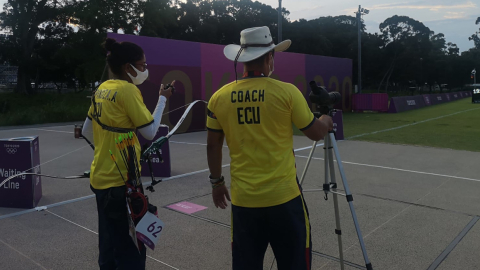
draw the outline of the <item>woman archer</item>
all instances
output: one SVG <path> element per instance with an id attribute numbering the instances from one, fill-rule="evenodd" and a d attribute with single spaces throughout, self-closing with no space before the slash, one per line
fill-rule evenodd
<path id="1" fill-rule="evenodd" d="M 95 193 L 98 213 L 99 241 L 99 257 L 98 262 L 101 270 L 126 269 L 130 270 L 145 269 L 146 252 L 144 244 L 137 247 L 129 234 L 129 220 L 126 203 L 126 184 L 121 175 L 125 176 L 129 173 L 125 165 L 119 161 L 118 168 L 111 159 L 110 151 L 116 156 L 121 156 L 120 150 L 117 149 L 115 140 L 119 135 L 138 130 L 146 140 L 152 140 L 156 135 L 167 99 L 172 95 L 172 91 L 175 81 L 166 89 L 161 85 L 157 104 L 152 116 L 144 104 L 142 95 L 137 86 L 143 83 L 148 77 L 146 59 L 143 49 L 134 43 L 126 42 L 119 43 L 108 37 L 104 46 L 109 53 L 107 61 L 110 72 L 112 78 L 101 84 L 93 96 L 91 105 L 82 132 L 83 136 L 94 145 L 94 159 L 91 166 L 90 182 L 91 190 Z M 140 144 L 134 132 L 133 139 L 136 158 L 140 158 Z"/>

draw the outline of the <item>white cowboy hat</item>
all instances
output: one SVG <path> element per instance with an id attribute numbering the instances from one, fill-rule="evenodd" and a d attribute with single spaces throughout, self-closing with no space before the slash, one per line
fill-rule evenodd
<path id="1" fill-rule="evenodd" d="M 276 45 L 274 44 L 269 28 L 265 26 L 261 27 L 249 28 L 241 31 L 240 36 L 240 45 L 233 44 L 227 45 L 224 49 L 224 54 L 226 58 L 232 61 L 241 62 L 248 62 L 256 59 L 267 53 L 272 50 L 279 51 L 284 51 L 288 49 L 291 45 L 291 41 L 287 40 L 283 41 Z"/>

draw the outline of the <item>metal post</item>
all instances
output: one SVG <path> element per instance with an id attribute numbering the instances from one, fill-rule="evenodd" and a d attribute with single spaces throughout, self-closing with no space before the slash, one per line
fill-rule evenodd
<path id="1" fill-rule="evenodd" d="M 362 14 L 361 9 L 361 5 L 359 5 L 359 8 L 357 13 L 357 17 L 358 35 L 358 89 L 359 93 L 362 93 L 362 89 L 361 72 L 361 16 Z"/>
<path id="2" fill-rule="evenodd" d="M 282 8 L 281 3 L 282 5 L 282 0 L 279 0 L 278 17 L 278 42 L 276 43 L 280 43 L 282 40 Z"/>

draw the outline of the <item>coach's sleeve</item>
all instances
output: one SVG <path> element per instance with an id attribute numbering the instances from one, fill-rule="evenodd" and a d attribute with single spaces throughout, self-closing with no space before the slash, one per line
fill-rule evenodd
<path id="1" fill-rule="evenodd" d="M 140 91 L 137 87 L 132 85 L 132 87 L 130 87 L 123 92 L 123 99 L 124 106 L 126 113 L 131 120 L 135 127 L 139 129 L 148 126 L 154 122 L 153 117 L 150 112 L 146 107 L 143 101 L 143 98 Z"/>
<path id="2" fill-rule="evenodd" d="M 207 114 L 207 129 L 211 131 L 218 132 L 223 132 L 223 130 L 215 114 L 215 109 L 216 99 L 217 95 L 215 93 L 210 99 L 208 103 Z"/>
<path id="3" fill-rule="evenodd" d="M 308 129 L 314 122 L 315 118 L 308 105 L 307 102 L 302 94 L 299 89 L 294 86 L 291 91 L 292 95 L 292 102 L 291 106 L 292 110 L 292 121 L 294 125 L 302 131 Z"/>

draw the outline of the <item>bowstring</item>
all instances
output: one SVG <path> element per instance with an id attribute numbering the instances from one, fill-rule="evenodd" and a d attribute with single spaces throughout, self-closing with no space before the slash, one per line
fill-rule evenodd
<path id="1" fill-rule="evenodd" d="M 191 104 L 197 101 L 199 100 L 194 101 L 192 102 L 177 108 L 173 110 L 167 112 L 161 115 L 163 116 L 169 114 L 182 108 L 187 107 Z M 201 100 L 204 102 L 208 104 L 208 102 L 204 100 Z"/>
<path id="2" fill-rule="evenodd" d="M 17 174 L 12 177 L 8 177 L 0 183 L 0 187 L 2 187 L 7 181 L 22 175 L 34 175 L 60 179 L 74 179 L 83 178 L 85 177 L 74 176 L 70 176 L 64 177 L 45 175 L 37 173 L 26 173 L 29 171 L 35 168 L 51 162 L 60 158 L 61 158 L 78 151 L 88 146 L 92 146 L 92 144 L 91 143 L 87 141 L 87 145 L 67 153 L 55 158 L 35 166 L 26 170 L 19 174 Z M 197 102 L 198 100 L 192 102 L 179 107 L 175 109 L 162 114 L 162 116 L 167 115 L 173 112 L 188 106 L 193 103 Z M 203 100 L 202 101 L 207 104 L 208 104 L 208 102 Z"/>

